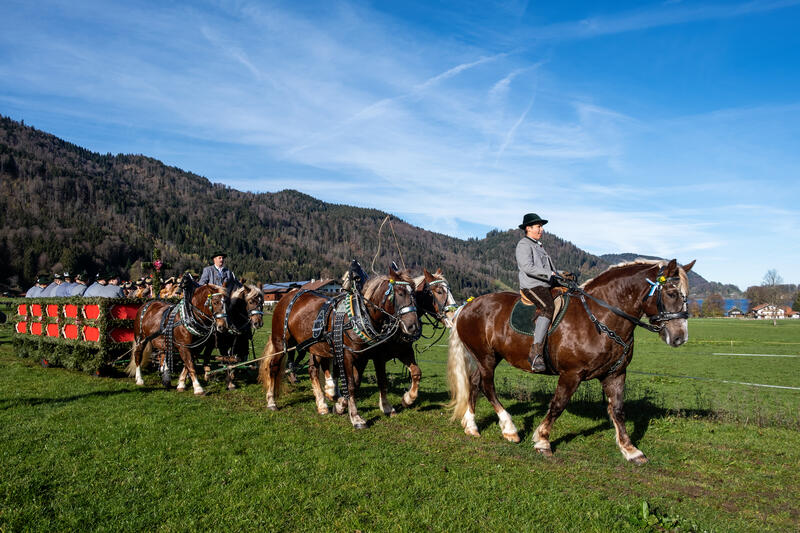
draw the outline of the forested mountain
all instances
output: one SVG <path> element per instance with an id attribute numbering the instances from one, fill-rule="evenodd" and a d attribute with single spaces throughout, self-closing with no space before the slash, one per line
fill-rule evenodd
<path id="1" fill-rule="evenodd" d="M 341 276 L 352 258 L 358 258 L 367 271 L 379 247 L 379 227 L 386 214 L 380 211 L 326 203 L 294 190 L 259 194 L 238 191 L 141 155 L 97 154 L 0 115 L 0 282 L 23 288 L 30 286 L 39 272 L 116 270 L 125 277 L 141 276 L 141 261 L 149 261 L 154 247 L 159 248 L 172 273 L 200 269 L 209 262 L 211 253 L 221 249 L 229 254 L 228 263 L 239 276 L 263 282 Z M 427 231 L 393 218 L 393 225 L 406 265 L 413 270 L 442 268 L 459 298 L 507 287 L 517 288 L 514 248 L 520 236 L 519 230 L 492 231 L 483 239 L 462 240 Z M 584 252 L 554 235 L 544 234 L 545 245 L 559 268 L 579 272 L 582 280 L 602 272 L 610 261 Z M 384 273 L 391 261 L 401 262 L 387 225 L 383 232 L 375 269 Z"/>

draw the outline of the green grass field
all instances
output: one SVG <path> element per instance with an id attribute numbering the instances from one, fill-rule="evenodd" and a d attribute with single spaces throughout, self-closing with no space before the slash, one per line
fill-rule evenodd
<path id="1" fill-rule="evenodd" d="M 7 330 L 0 337 L 0 458 L 0 531 L 130 530 L 323 531 L 794 531 L 799 530 L 800 390 L 726 383 L 722 381 L 800 388 L 800 357 L 715 356 L 722 353 L 800 355 L 800 321 L 766 322 L 723 320 L 691 320 L 689 344 L 677 349 L 668 348 L 654 335 L 640 329 L 629 374 L 626 404 L 630 436 L 652 461 L 640 468 L 626 463 L 619 453 L 597 382 L 583 383 L 552 432 L 554 459 L 540 458 L 529 440 L 553 392 L 556 378 L 526 375 L 502 364 L 497 379 L 501 398 L 525 440 L 516 446 L 502 439 L 493 410 L 483 398 L 478 405 L 479 439 L 467 437 L 444 409 L 448 397 L 445 375 L 446 348 L 436 346 L 418 356 L 423 373 L 420 402 L 390 419 L 379 413 L 373 376 L 368 373 L 358 403 L 371 428 L 355 432 L 346 417 L 317 415 L 306 375 L 279 400 L 280 411 L 269 412 L 253 373 L 240 372 L 240 389 L 228 392 L 221 381 L 209 382 L 205 398 L 163 389 L 156 374 L 148 374 L 145 387 L 137 388 L 128 377 L 95 377 L 63 369 L 45 368 L 13 354 Z M 407 382 L 400 364 L 390 363 L 390 399 L 397 407 Z M 266 343 L 267 328 L 257 334 L 256 351 Z"/>

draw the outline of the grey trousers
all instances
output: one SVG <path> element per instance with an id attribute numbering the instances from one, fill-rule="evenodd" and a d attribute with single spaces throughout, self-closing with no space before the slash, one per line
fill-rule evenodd
<path id="1" fill-rule="evenodd" d="M 555 308 L 554 302 L 549 287 L 542 286 L 528 289 L 521 289 L 521 292 L 531 301 L 536 303 L 538 308 L 538 312 L 534 321 L 535 326 L 534 337 L 534 343 L 540 343 L 544 342 L 550 324 L 552 320 Z"/>

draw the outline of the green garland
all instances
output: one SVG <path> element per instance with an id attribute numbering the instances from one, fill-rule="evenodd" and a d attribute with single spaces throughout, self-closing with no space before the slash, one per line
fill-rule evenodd
<path id="1" fill-rule="evenodd" d="M 91 373 L 97 373 L 128 352 L 132 346 L 132 342 L 117 342 L 109 337 L 109 333 L 116 328 L 133 329 L 133 319 L 121 319 L 111 316 L 111 307 L 117 305 L 142 305 L 148 300 L 137 298 L 109 298 L 93 297 L 87 298 L 77 296 L 71 297 L 36 298 L 19 298 L 7 300 L 15 306 L 7 319 L 14 324 L 13 345 L 17 354 L 21 357 L 40 359 L 50 365 L 85 371 Z M 68 339 L 61 336 L 61 329 L 68 324 L 74 324 L 80 329 L 84 326 L 96 327 L 99 331 L 99 341 L 88 341 L 81 339 Z M 87 305 L 99 305 L 100 315 L 94 319 L 83 318 L 82 308 Z M 78 305 L 78 317 L 63 316 L 64 305 Z M 59 331 L 59 337 L 48 337 L 46 332 L 48 324 L 57 324 Z M 46 305 L 59 305 L 59 313 L 57 317 L 46 316 Z M 42 323 L 42 335 L 34 335 L 29 332 L 33 322 Z M 30 311 L 33 304 L 42 305 L 42 317 L 33 317 Z M 17 323 L 27 321 L 26 333 L 17 333 Z M 21 303 L 27 306 L 27 312 L 24 317 L 18 314 L 18 307 Z"/>

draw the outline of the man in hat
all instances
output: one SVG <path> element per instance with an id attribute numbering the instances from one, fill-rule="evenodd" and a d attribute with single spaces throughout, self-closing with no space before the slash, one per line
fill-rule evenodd
<path id="1" fill-rule="evenodd" d="M 95 278 L 95 282 L 87 288 L 83 295 L 85 297 L 100 297 L 104 296 L 103 292 L 105 287 L 107 284 L 107 275 L 101 271 L 96 274 Z"/>
<path id="2" fill-rule="evenodd" d="M 170 277 L 163 281 L 163 286 L 161 289 L 159 297 L 162 298 L 168 298 L 173 296 L 174 288 L 175 281 L 176 281 L 174 277 Z"/>
<path id="3" fill-rule="evenodd" d="M 122 289 L 119 284 L 120 282 L 120 277 L 118 274 L 114 273 L 109 276 L 108 280 L 108 284 L 103 288 L 101 296 L 112 298 L 124 298 L 124 293 Z"/>
<path id="4" fill-rule="evenodd" d="M 55 292 L 59 286 L 63 283 L 62 274 L 58 273 L 53 275 L 54 281 L 47 286 L 40 294 L 39 297 L 55 297 Z"/>
<path id="5" fill-rule="evenodd" d="M 54 292 L 53 296 L 62 297 L 68 297 L 74 285 L 72 279 L 72 275 L 68 272 L 64 272 L 62 276 L 63 280 L 62 284 L 58 286 Z"/>
<path id="6" fill-rule="evenodd" d="M 41 293 L 48 285 L 49 280 L 48 280 L 47 276 L 41 275 L 37 279 L 36 283 L 26 292 L 26 298 L 31 298 L 40 297 Z"/>
<path id="7" fill-rule="evenodd" d="M 520 291 L 523 297 L 537 305 L 537 311 L 534 320 L 534 337 L 528 358 L 533 372 L 539 373 L 547 371 L 543 356 L 544 343 L 549 326 L 553 318 L 554 308 L 554 303 L 550 288 L 560 279 L 568 279 L 575 280 L 575 276 L 567 271 L 562 275 L 558 275 L 550 257 L 543 247 L 541 240 L 543 233 L 543 227 L 548 221 L 543 219 L 534 213 L 529 213 L 524 216 L 519 228 L 525 232 L 525 236 L 519 241 L 516 247 L 516 258 L 519 270 Z"/>
<path id="8" fill-rule="evenodd" d="M 86 283 L 88 276 L 85 272 L 80 272 L 75 277 L 75 281 L 70 292 L 68 296 L 83 296 L 87 289 L 87 285 Z"/>
<path id="9" fill-rule="evenodd" d="M 134 292 L 133 285 L 131 281 L 126 281 L 120 286 L 122 286 L 123 292 L 125 295 L 125 297 L 132 297 L 132 296 Z"/>
<path id="10" fill-rule="evenodd" d="M 213 264 L 204 268 L 199 281 L 199 285 L 212 284 L 221 286 L 226 283 L 229 289 L 239 284 L 234 274 L 224 265 L 226 254 L 222 252 L 218 252 L 213 255 Z"/>

